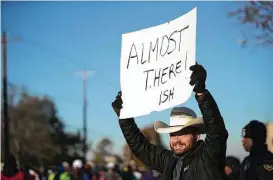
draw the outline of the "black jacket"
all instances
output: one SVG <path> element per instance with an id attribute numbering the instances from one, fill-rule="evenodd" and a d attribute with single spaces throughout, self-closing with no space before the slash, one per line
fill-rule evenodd
<path id="1" fill-rule="evenodd" d="M 273 180 L 273 154 L 267 150 L 267 146 L 265 145 L 266 139 L 266 128 L 264 124 L 256 120 L 251 120 L 244 128 L 245 132 L 244 136 L 252 139 L 253 144 L 252 145 L 249 156 L 248 156 L 244 159 L 242 163 L 241 170 L 240 179 L 243 180 Z"/>
<path id="2" fill-rule="evenodd" d="M 193 149 L 184 157 L 183 164 L 180 179 L 187 180 L 221 180 L 226 178 L 224 172 L 227 142 L 228 134 L 224 122 L 217 105 L 210 93 L 207 91 L 201 96 L 195 96 L 199 105 L 199 107 L 202 113 L 206 132 L 206 137 L 204 141 L 199 141 L 197 146 Z M 136 157 L 146 165 L 164 175 L 164 180 L 173 180 L 173 172 L 178 158 L 169 150 L 167 150 L 149 143 L 148 141 L 138 128 L 133 118 L 129 119 L 120 119 L 119 123 L 124 136 L 129 146 Z"/>
<path id="3" fill-rule="evenodd" d="M 242 180 L 272 180 L 273 178 L 273 154 L 267 150 L 265 148 L 264 152 L 256 156 L 250 155 L 245 158 L 242 163 L 241 173 L 240 178 Z"/>

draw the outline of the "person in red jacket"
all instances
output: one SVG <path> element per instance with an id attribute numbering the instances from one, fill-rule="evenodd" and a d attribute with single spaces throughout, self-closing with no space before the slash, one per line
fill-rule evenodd
<path id="1" fill-rule="evenodd" d="M 5 159 L 4 165 L 3 167 L 3 171 L 1 173 L 1 180 L 23 180 L 24 178 L 24 173 L 18 170 L 15 158 L 12 154 L 8 155 Z"/>

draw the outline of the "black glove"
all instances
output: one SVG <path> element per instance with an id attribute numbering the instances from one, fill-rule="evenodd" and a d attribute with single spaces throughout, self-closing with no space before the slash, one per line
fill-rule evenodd
<path id="1" fill-rule="evenodd" d="M 117 96 L 116 97 L 115 101 L 113 103 L 112 101 L 112 106 L 114 110 L 118 117 L 119 117 L 120 113 L 120 111 L 122 108 L 122 106 L 123 102 L 121 97 L 122 95 L 121 91 L 119 91 Z"/>
<path id="2" fill-rule="evenodd" d="M 193 92 L 194 91 L 196 93 L 201 93 L 205 92 L 206 86 L 205 81 L 206 83 L 206 79 L 207 73 L 203 66 L 198 64 L 194 65 L 190 67 L 191 72 L 192 70 L 193 72 L 190 78 L 191 78 L 190 83 L 190 85 L 194 86 Z"/>

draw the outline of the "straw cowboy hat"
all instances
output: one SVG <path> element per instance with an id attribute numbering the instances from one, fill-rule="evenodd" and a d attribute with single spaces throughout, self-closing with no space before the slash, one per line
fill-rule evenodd
<path id="1" fill-rule="evenodd" d="M 184 107 L 176 107 L 172 109 L 170 117 L 170 125 L 168 125 L 161 121 L 156 121 L 158 122 L 154 123 L 154 128 L 156 132 L 161 133 L 171 133 L 179 131 L 187 127 L 195 127 L 198 129 L 198 133 L 204 133 L 204 127 L 203 120 L 201 117 L 197 117 L 196 113 L 192 110 L 190 108 Z"/>

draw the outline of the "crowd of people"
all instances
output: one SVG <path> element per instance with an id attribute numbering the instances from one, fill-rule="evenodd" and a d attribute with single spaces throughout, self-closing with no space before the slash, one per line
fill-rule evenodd
<path id="1" fill-rule="evenodd" d="M 18 169 L 14 155 L 10 155 L 6 160 L 2 168 L 1 177 L 2 180 L 164 180 L 163 176 L 158 173 L 158 172 L 150 170 L 143 171 L 139 171 L 135 164 L 131 164 L 124 166 L 110 162 L 102 166 L 95 165 L 90 163 L 84 165 L 81 160 L 77 159 L 71 164 L 65 161 L 60 163 L 54 168 L 49 168 L 43 171 L 32 168 L 27 165 L 23 169 Z M 227 180 L 240 180 L 241 163 L 239 158 L 232 156 L 227 156 L 225 163 L 225 173 L 227 176 Z"/>
<path id="2" fill-rule="evenodd" d="M 16 161 L 13 155 L 10 155 L 5 161 L 4 165 L 2 169 L 1 178 L 3 180 L 156 180 L 160 178 L 160 175 L 155 172 L 151 171 L 152 170 L 139 171 L 135 164 L 130 164 L 123 166 L 110 162 L 102 166 L 96 165 L 89 163 L 83 164 L 83 162 L 79 159 L 74 160 L 72 164 L 70 164 L 67 162 L 61 162 L 54 167 L 56 168 L 49 168 L 46 170 L 42 171 L 32 168 L 27 165 L 22 169 L 18 169 L 17 166 Z"/>

